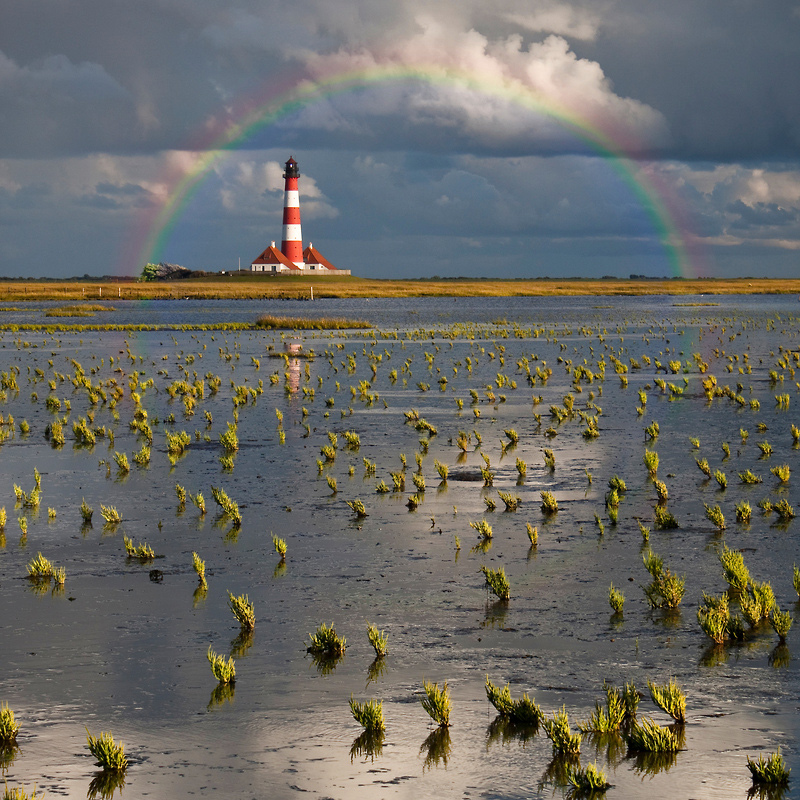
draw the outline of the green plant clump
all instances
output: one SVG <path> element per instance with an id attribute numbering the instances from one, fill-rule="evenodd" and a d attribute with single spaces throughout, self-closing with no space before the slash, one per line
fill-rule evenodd
<path id="1" fill-rule="evenodd" d="M 508 683 L 501 689 L 492 683 L 487 674 L 485 688 L 487 697 L 501 717 L 517 724 L 538 726 L 544 718 L 542 711 L 535 701 L 529 698 L 528 693 L 523 693 L 522 697 L 517 700 L 512 699 Z"/>
<path id="2" fill-rule="evenodd" d="M 386 656 L 388 652 L 388 638 L 384 631 L 380 631 L 374 624 L 368 624 L 367 633 L 369 642 L 373 647 L 377 658 L 382 658 Z"/>
<path id="3" fill-rule="evenodd" d="M 553 712 L 553 718 L 544 718 L 542 724 L 547 735 L 551 740 L 554 755 L 577 755 L 580 750 L 582 735 L 578 733 L 571 733 L 566 707 L 562 707 L 561 711 Z"/>
<path id="4" fill-rule="evenodd" d="M 99 737 L 92 736 L 87 730 L 87 746 L 91 754 L 97 759 L 96 765 L 107 771 L 123 771 L 128 767 L 128 761 L 124 754 L 124 746 L 115 742 L 111 733 L 101 732 Z"/>
<path id="5" fill-rule="evenodd" d="M 611 607 L 615 613 L 622 614 L 625 600 L 624 593 L 614 588 L 612 583 L 610 586 L 608 599 Z"/>
<path id="6" fill-rule="evenodd" d="M 372 699 L 363 703 L 354 700 L 352 694 L 349 703 L 351 712 L 355 720 L 364 727 L 367 732 L 375 734 L 382 734 L 385 730 L 385 721 L 383 713 L 382 701 Z"/>
<path id="7" fill-rule="evenodd" d="M 751 773 L 753 784 L 764 786 L 783 786 L 788 785 L 791 769 L 786 767 L 779 750 L 771 754 L 767 760 L 761 754 L 757 761 L 747 757 L 747 766 Z"/>
<path id="8" fill-rule="evenodd" d="M 679 723 L 685 722 L 685 695 L 681 689 L 673 679 L 670 679 L 669 683 L 664 685 L 658 685 L 648 680 L 648 686 L 652 701 Z"/>
<path id="9" fill-rule="evenodd" d="M 420 697 L 420 701 L 424 709 L 440 728 L 447 728 L 450 724 L 451 702 L 448 685 L 445 681 L 441 688 L 435 683 L 423 681 L 423 685 L 424 695 Z"/>
<path id="10" fill-rule="evenodd" d="M 500 600 L 507 601 L 510 599 L 510 586 L 506 577 L 503 566 L 496 569 L 488 568 L 484 565 L 481 570 L 485 578 L 485 583 Z"/>
<path id="11" fill-rule="evenodd" d="M 254 610 L 254 604 L 249 601 L 249 597 L 245 595 L 234 596 L 231 592 L 228 592 L 228 604 L 231 611 L 236 619 L 239 623 L 242 631 L 250 631 L 254 629 L 256 620 Z"/>
<path id="12" fill-rule="evenodd" d="M 568 782 L 575 790 L 576 794 L 593 796 L 592 793 L 597 792 L 603 792 L 612 786 L 608 783 L 605 773 L 594 764 L 590 764 L 583 768 L 567 763 L 566 776 Z"/>
<path id="13" fill-rule="evenodd" d="M 207 653 L 207 659 L 210 663 L 212 672 L 215 678 L 222 684 L 230 684 L 235 682 L 235 662 L 231 656 L 226 661 L 225 657 L 214 652 L 210 644 Z"/>
<path id="14" fill-rule="evenodd" d="M 648 718 L 639 723 L 634 723 L 625 736 L 629 749 L 635 752 L 650 752 L 657 753 L 678 751 L 680 747 L 679 739 L 676 733 L 667 727 L 660 726 L 652 720 Z"/>
<path id="15" fill-rule="evenodd" d="M 13 710 L 8 707 L 7 703 L 3 703 L 0 707 L 0 746 L 4 747 L 13 746 L 19 731 L 20 725 L 16 722 Z"/>
<path id="16" fill-rule="evenodd" d="M 346 649 L 346 639 L 337 635 L 333 623 L 329 626 L 324 623 L 322 623 L 314 634 L 309 634 L 310 638 L 310 643 L 306 650 L 313 655 L 336 656 L 340 656 L 344 654 Z"/>

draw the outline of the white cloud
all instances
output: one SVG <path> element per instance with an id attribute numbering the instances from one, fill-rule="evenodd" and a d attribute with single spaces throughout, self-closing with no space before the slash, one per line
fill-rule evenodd
<path id="1" fill-rule="evenodd" d="M 553 141 L 554 127 L 536 119 L 575 118 L 579 127 L 598 126 L 617 142 L 624 141 L 628 147 L 662 147 L 668 142 L 667 125 L 658 111 L 637 100 L 618 96 L 598 63 L 577 57 L 563 36 L 549 35 L 543 41 L 524 45 L 520 34 L 491 39 L 474 29 L 457 31 L 431 16 L 419 16 L 417 32 L 404 38 L 389 38 L 369 48 L 342 49 L 330 54 L 306 53 L 305 60 L 311 74 L 322 80 L 334 75 L 396 69 L 425 77 L 418 87 L 405 87 L 402 93 L 388 88 L 382 93 L 391 97 L 391 107 L 369 106 L 361 114 L 391 114 L 401 128 L 409 122 L 448 129 L 490 145 L 524 141 L 532 146 Z"/>
<path id="2" fill-rule="evenodd" d="M 552 33 L 567 37 L 583 40 L 592 40 L 596 37 L 600 24 L 600 17 L 596 10 L 577 9 L 569 5 L 553 4 L 544 6 L 523 12 L 515 12 L 506 14 L 506 19 L 526 30 L 534 32 Z"/>

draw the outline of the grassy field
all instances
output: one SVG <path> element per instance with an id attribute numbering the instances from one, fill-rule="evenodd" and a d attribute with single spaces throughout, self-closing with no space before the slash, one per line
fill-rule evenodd
<path id="1" fill-rule="evenodd" d="M 244 273 L 231 275 L 139 284 L 129 279 L 97 282 L 49 281 L 0 281 L 0 303 L 27 301 L 96 301 L 168 299 L 310 299 L 313 286 L 314 298 L 332 298 L 438 296 L 512 296 L 643 295 L 800 294 L 800 279 L 725 279 L 667 280 L 586 280 L 582 279 L 500 280 L 463 279 L 451 280 L 379 280 L 354 277 L 286 276 L 266 276 Z"/>

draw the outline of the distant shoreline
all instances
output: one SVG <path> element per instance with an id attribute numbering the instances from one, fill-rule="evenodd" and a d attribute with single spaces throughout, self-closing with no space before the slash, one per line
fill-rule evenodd
<path id="1" fill-rule="evenodd" d="M 99 301 L 177 299 L 269 299 L 310 300 L 312 287 L 314 299 L 331 298 L 573 296 L 652 296 L 721 295 L 800 294 L 800 279 L 678 279 L 672 280 L 626 279 L 542 279 L 520 280 L 456 279 L 381 280 L 354 277 L 292 276 L 260 276 L 248 273 L 143 283 L 127 278 L 77 281 L 73 280 L 0 280 L 0 303 L 32 301 Z"/>

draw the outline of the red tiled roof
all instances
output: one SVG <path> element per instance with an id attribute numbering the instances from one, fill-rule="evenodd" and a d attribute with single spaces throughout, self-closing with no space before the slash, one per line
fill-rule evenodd
<path id="1" fill-rule="evenodd" d="M 255 259 L 251 264 L 279 264 L 291 270 L 297 270 L 301 269 L 291 261 L 275 246 L 270 246 Z"/>
<path id="2" fill-rule="evenodd" d="M 333 265 L 313 247 L 309 245 L 303 252 L 303 259 L 306 264 L 316 264 L 326 269 L 335 271 L 338 269 Z"/>

